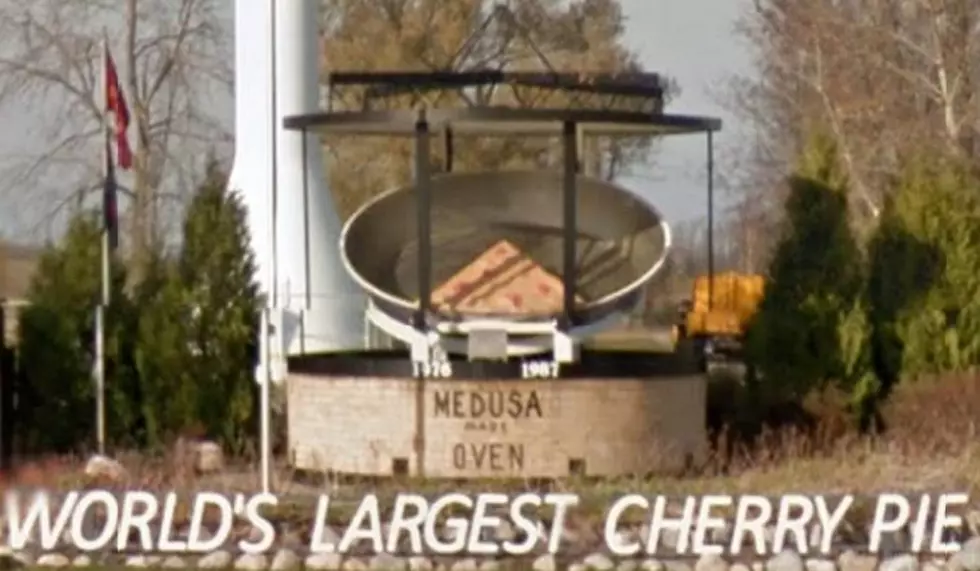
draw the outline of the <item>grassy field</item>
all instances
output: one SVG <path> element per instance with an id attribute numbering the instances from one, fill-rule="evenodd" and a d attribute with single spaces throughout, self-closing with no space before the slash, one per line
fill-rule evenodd
<path id="1" fill-rule="evenodd" d="M 365 493 L 378 493 L 384 500 L 405 491 L 434 495 L 451 491 L 476 492 L 492 490 L 512 493 L 553 490 L 579 493 L 582 503 L 576 514 L 593 521 L 601 518 L 611 498 L 624 493 L 662 494 L 673 496 L 714 493 L 779 495 L 787 492 L 868 495 L 885 491 L 920 492 L 966 492 L 975 498 L 980 492 L 980 444 L 976 431 L 976 410 L 980 410 L 980 377 L 963 375 L 898 392 L 885 414 L 895 428 L 885 436 L 871 439 L 833 426 L 834 420 L 828 418 L 825 430 L 807 434 L 791 429 L 775 430 L 763 435 L 752 447 L 745 446 L 732 455 L 714 455 L 706 465 L 687 474 L 645 478 L 599 481 L 569 479 L 553 482 L 505 481 L 362 480 L 356 481 L 301 477 L 282 465 L 274 473 L 274 489 L 283 499 L 282 516 L 289 520 L 309 518 L 314 497 L 322 492 L 332 495 L 331 521 L 346 522 Z M 132 485 L 143 488 L 237 492 L 255 491 L 259 483 L 255 463 L 242 458 L 222 474 L 202 477 L 194 475 L 187 464 L 171 455 L 120 454 L 119 458 L 131 472 Z M 94 485 L 82 475 L 83 459 L 60 458 L 41 466 L 37 473 L 48 487 L 70 489 Z"/>
<path id="2" fill-rule="evenodd" d="M 285 467 L 278 467 L 274 479 L 277 493 L 300 504 L 299 511 L 306 513 L 305 505 L 321 492 L 338 499 L 348 498 L 352 506 L 365 493 L 375 491 L 384 496 L 407 490 L 428 494 L 450 491 L 503 491 L 562 490 L 578 492 L 585 504 L 581 513 L 599 516 L 610 497 L 627 492 L 676 495 L 716 493 L 752 493 L 776 495 L 788 492 L 872 494 L 883 491 L 959 491 L 980 495 L 980 441 L 977 427 L 980 408 L 980 374 L 973 373 L 924 380 L 897 388 L 883 412 L 888 431 L 879 437 L 857 435 L 840 412 L 840 400 L 828 394 L 805 403 L 815 422 L 806 432 L 795 426 L 771 427 L 753 441 L 734 444 L 720 436 L 715 450 L 727 450 L 725 454 L 714 452 L 706 464 L 685 474 L 613 481 L 566 480 L 547 483 L 520 481 L 468 482 L 428 481 L 337 481 L 302 478 Z M 231 492 L 255 490 L 258 482 L 254 459 L 240 458 L 222 474 L 203 477 L 195 476 L 187 461 L 171 453 L 152 456 L 134 453 L 117 456 L 129 469 L 133 485 L 148 488 L 190 490 L 206 489 Z M 91 485 L 83 476 L 83 458 L 58 458 L 38 462 L 24 470 L 39 484 L 63 489 Z M 653 333 L 615 332 L 597 338 L 592 347 L 625 350 L 670 350 L 669 331 Z M 343 508 L 333 514 L 343 518 Z"/>
<path id="3" fill-rule="evenodd" d="M 450 492 L 480 492 L 493 491 L 509 493 L 555 491 L 576 492 L 582 504 L 574 511 L 583 523 L 600 521 L 613 498 L 625 493 L 677 496 L 711 494 L 760 494 L 774 496 L 789 493 L 838 494 L 850 493 L 866 496 L 882 492 L 926 493 L 931 492 L 967 492 L 975 499 L 980 492 L 980 444 L 975 436 L 932 433 L 909 435 L 915 428 L 911 425 L 900 434 L 876 439 L 862 438 L 849 433 L 823 441 L 791 431 L 769 433 L 754 449 L 745 449 L 733 458 L 716 457 L 707 465 L 689 474 L 601 481 L 574 478 L 551 482 L 511 481 L 359 480 L 301 477 L 280 464 L 275 471 L 273 484 L 283 504 L 277 511 L 280 518 L 298 522 L 310 519 L 316 494 L 331 495 L 330 520 L 337 525 L 348 523 L 364 494 L 378 493 L 383 505 L 391 505 L 390 499 L 399 493 L 408 492 L 434 496 Z M 198 477 L 173 457 L 129 454 L 120 456 L 132 475 L 131 485 L 143 488 L 185 491 L 254 492 L 259 484 L 255 463 L 240 461 L 220 475 Z M 62 459 L 57 470 L 45 469 L 47 485 L 59 489 L 77 489 L 95 484 L 82 475 L 83 462 Z"/>

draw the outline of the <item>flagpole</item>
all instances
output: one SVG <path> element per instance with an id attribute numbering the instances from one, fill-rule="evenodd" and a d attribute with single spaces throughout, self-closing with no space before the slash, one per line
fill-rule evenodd
<path id="1" fill-rule="evenodd" d="M 270 493 L 272 485 L 271 476 L 272 471 L 270 386 L 272 382 L 271 343 L 269 317 L 274 309 L 279 307 L 278 275 L 277 204 L 278 152 L 279 135 L 277 59 L 278 55 L 277 42 L 277 9 L 278 3 L 274 0 L 269 0 L 269 18 L 271 86 L 270 103 L 272 118 L 271 196 L 272 236 L 272 262 L 271 309 L 267 300 L 263 313 L 263 323 L 261 335 L 264 340 L 264 364 L 260 394 L 260 461 L 261 485 L 264 493 Z M 275 333 L 275 339 L 278 343 L 283 333 L 280 327 Z"/>
<path id="2" fill-rule="evenodd" d="M 101 239 L 101 297 L 96 309 L 96 372 L 95 376 L 96 392 L 96 415 L 97 445 L 99 454 L 105 454 L 105 325 L 106 312 L 110 301 L 110 275 L 109 230 L 107 225 L 103 224 Z M 107 33 L 103 29 L 102 50 L 102 80 L 99 87 L 102 91 L 100 117 L 104 141 L 103 148 L 103 185 L 108 184 L 111 155 L 106 112 L 107 107 L 106 92 L 108 45 Z"/>
<path id="3" fill-rule="evenodd" d="M 103 28 L 103 59 L 102 67 L 103 79 L 102 83 L 103 101 L 101 112 L 104 142 L 103 171 L 104 182 L 108 182 L 108 178 L 114 174 L 110 172 L 110 163 L 112 159 L 110 149 L 110 131 L 108 127 L 107 115 L 108 103 L 105 99 L 107 95 L 106 87 L 108 72 L 107 67 L 109 55 L 108 46 L 108 34 Z M 103 223 L 102 242 L 102 304 L 107 307 L 110 302 L 110 232 L 109 226 Z"/>

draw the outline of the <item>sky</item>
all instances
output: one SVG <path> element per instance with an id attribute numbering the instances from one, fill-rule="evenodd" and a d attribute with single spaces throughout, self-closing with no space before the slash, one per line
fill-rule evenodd
<path id="1" fill-rule="evenodd" d="M 749 52 L 733 31 L 740 12 L 749 6 L 751 0 L 621 0 L 627 17 L 626 43 L 637 51 L 645 68 L 675 78 L 680 86 L 680 96 L 668 105 L 667 113 L 715 116 L 723 120 L 722 131 L 715 134 L 716 213 L 732 198 L 720 188 L 719 180 L 724 174 L 724 155 L 738 143 L 738 134 L 747 128 L 721 106 L 728 79 L 737 75 L 751 75 L 753 70 Z M 704 135 L 685 135 L 665 139 L 650 172 L 645 172 L 639 177 L 624 177 L 620 182 L 655 205 L 670 223 L 675 223 L 697 219 L 706 215 L 706 143 Z"/>
<path id="2" fill-rule="evenodd" d="M 647 70 L 662 73 L 677 80 L 681 89 L 680 96 L 669 104 L 667 112 L 720 117 L 723 122 L 722 132 L 716 135 L 716 172 L 724 168 L 721 157 L 738 143 L 738 134 L 744 127 L 719 104 L 727 80 L 734 75 L 752 74 L 748 51 L 734 34 L 734 26 L 740 12 L 748 6 L 751 0 L 621 0 L 627 17 L 626 43 L 639 54 L 641 62 Z M 673 136 L 664 141 L 651 167 L 641 167 L 630 177 L 622 177 L 619 182 L 645 198 L 657 207 L 671 224 L 702 218 L 706 212 L 706 144 L 704 135 Z M 41 152 L 46 146 L 44 136 L 33 127 L 44 118 L 36 106 L 15 110 L 8 106 L 0 110 L 0 119 L 6 127 L 7 136 L 0 135 L 0 159 L 8 159 L 15 154 L 23 155 L 26 148 Z M 18 240 L 24 217 L 19 211 L 22 202 L 3 195 L 0 199 L 0 236 Z M 725 193 L 719 189 L 716 210 L 722 210 L 726 201 Z M 221 113 L 230 119 L 233 113 Z M 720 172 L 716 182 L 725 174 Z M 228 0 L 230 10 L 233 0 Z"/>

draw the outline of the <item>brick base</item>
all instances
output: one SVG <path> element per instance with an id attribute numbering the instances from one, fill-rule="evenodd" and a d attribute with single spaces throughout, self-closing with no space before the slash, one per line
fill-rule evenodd
<path id="1" fill-rule="evenodd" d="M 304 470 L 378 476 L 406 475 L 442 478 L 558 478 L 574 473 L 606 477 L 678 470 L 706 454 L 705 410 L 707 378 L 697 375 L 639 379 L 471 380 L 419 380 L 411 378 L 333 376 L 291 373 L 287 382 L 289 448 L 294 467 Z"/>

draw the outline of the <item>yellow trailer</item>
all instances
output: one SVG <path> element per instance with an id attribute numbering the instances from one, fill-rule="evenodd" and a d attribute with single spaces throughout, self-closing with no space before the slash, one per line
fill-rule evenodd
<path id="1" fill-rule="evenodd" d="M 711 281 L 706 275 L 696 277 L 693 285 L 692 298 L 682 304 L 678 322 L 675 327 L 676 337 L 693 340 L 696 351 L 707 360 L 725 360 L 739 357 L 746 328 L 756 312 L 764 294 L 764 279 L 761 275 L 728 272 L 716 274 Z"/>

